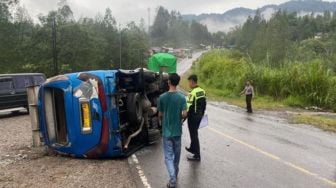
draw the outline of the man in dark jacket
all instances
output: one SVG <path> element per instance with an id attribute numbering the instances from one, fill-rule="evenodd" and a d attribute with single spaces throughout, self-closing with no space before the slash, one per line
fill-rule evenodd
<path id="1" fill-rule="evenodd" d="M 187 157 L 189 161 L 199 161 L 201 160 L 200 149 L 200 145 L 198 135 L 198 130 L 206 109 L 206 96 L 205 92 L 202 88 L 198 86 L 197 81 L 198 83 L 198 79 L 196 75 L 192 75 L 188 77 L 189 85 L 191 89 L 189 93 L 187 101 L 188 111 L 188 127 L 190 135 L 191 143 L 189 148 L 186 147 L 186 150 L 192 154 L 194 155 L 192 155 Z"/>

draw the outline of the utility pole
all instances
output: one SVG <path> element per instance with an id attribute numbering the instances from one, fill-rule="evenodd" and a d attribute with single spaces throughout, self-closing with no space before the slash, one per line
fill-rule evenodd
<path id="1" fill-rule="evenodd" d="M 150 12 L 151 10 L 149 6 L 147 10 L 148 10 L 148 34 L 150 34 Z"/>
<path id="2" fill-rule="evenodd" d="M 54 15 L 53 19 L 52 28 L 52 39 L 53 55 L 53 59 L 54 71 L 54 75 L 58 75 L 58 65 L 57 48 L 57 40 L 56 23 L 56 19 Z"/>
<path id="3" fill-rule="evenodd" d="M 150 26 L 150 14 L 151 10 L 149 6 L 147 10 L 148 10 L 148 36 L 150 48 L 152 46 L 151 41 Z"/>
<path id="4" fill-rule="evenodd" d="M 119 22 L 119 57 L 120 55 L 119 62 L 119 67 L 121 70 L 122 56 L 122 34 L 121 25 Z"/>

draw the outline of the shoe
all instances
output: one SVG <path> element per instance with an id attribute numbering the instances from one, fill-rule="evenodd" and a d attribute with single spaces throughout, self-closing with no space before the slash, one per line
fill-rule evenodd
<path id="1" fill-rule="evenodd" d="M 190 148 L 186 147 L 185 146 L 185 150 L 189 152 L 190 153 L 194 154 Z"/>
<path id="2" fill-rule="evenodd" d="M 167 188 L 176 188 L 176 186 L 169 183 L 167 184 Z"/>
<path id="3" fill-rule="evenodd" d="M 201 161 L 201 158 L 197 156 L 193 155 L 194 156 L 187 156 L 187 160 L 190 161 Z"/>

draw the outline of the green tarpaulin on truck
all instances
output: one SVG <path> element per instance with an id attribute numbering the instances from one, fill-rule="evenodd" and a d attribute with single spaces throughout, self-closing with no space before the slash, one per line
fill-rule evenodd
<path id="1" fill-rule="evenodd" d="M 156 53 L 158 54 L 154 54 L 151 58 L 150 56 L 148 64 L 148 69 L 156 72 L 160 72 L 161 71 L 169 73 L 176 73 L 177 59 L 175 56 L 167 53 Z"/>

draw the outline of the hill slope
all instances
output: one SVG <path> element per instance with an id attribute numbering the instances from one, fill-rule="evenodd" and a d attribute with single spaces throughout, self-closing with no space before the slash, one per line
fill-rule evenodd
<path id="1" fill-rule="evenodd" d="M 235 27 L 244 23 L 249 16 L 254 16 L 256 10 L 245 8 L 239 7 L 241 8 L 236 8 L 228 11 L 222 14 L 218 14 L 214 13 L 213 14 L 187 15 L 183 15 L 184 19 L 189 21 L 191 20 L 195 20 L 199 22 L 208 26 L 209 31 L 213 32 L 222 31 L 226 32 Z M 317 14 L 323 14 L 325 11 L 336 12 L 336 2 L 332 2 L 317 0 L 293 0 L 277 5 L 267 5 L 259 9 L 264 18 L 269 19 L 277 10 L 284 10 L 290 12 L 296 12 L 301 16 L 312 13 Z"/>

